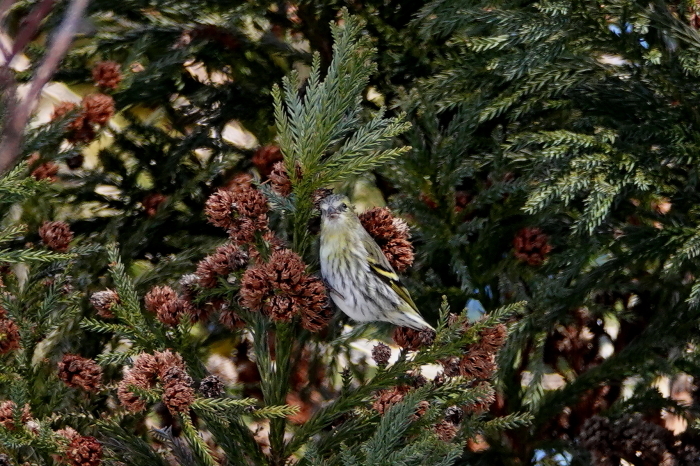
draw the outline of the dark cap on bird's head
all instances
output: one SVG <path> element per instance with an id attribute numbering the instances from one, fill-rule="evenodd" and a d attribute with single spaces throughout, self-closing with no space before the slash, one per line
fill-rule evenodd
<path id="1" fill-rule="evenodd" d="M 345 212 L 352 211 L 352 206 L 348 197 L 344 195 L 337 194 L 333 194 L 324 198 L 320 203 L 320 210 L 323 218 L 336 218 Z"/>

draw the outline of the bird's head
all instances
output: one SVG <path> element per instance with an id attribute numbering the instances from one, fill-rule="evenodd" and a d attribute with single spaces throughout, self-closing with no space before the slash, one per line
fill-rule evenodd
<path id="1" fill-rule="evenodd" d="M 348 197 L 344 195 L 335 194 L 325 197 L 320 203 L 320 208 L 322 220 L 324 225 L 330 225 L 339 226 L 353 221 L 356 217 L 351 203 Z"/>

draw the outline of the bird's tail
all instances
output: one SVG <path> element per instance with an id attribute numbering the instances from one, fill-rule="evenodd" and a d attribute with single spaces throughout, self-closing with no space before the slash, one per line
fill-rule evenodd
<path id="1" fill-rule="evenodd" d="M 397 313 L 396 318 L 394 323 L 402 326 L 411 328 L 418 331 L 423 330 L 429 330 L 436 331 L 431 325 L 426 322 L 420 314 L 411 309 L 410 311 L 406 312 Z"/>

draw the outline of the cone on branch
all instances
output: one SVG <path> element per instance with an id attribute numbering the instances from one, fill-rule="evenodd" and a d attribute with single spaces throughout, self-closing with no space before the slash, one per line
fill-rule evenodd
<path id="1" fill-rule="evenodd" d="M 102 371 L 101 367 L 94 361 L 77 355 L 70 354 L 66 354 L 58 364 L 58 377 L 70 387 L 76 388 L 80 388 L 87 391 L 95 392 L 99 390 L 101 385 Z"/>
<path id="2" fill-rule="evenodd" d="M 50 249 L 59 252 L 65 252 L 68 250 L 70 243 L 73 239 L 73 233 L 67 223 L 60 221 L 47 221 L 43 223 L 39 229 L 39 235 L 41 238 L 43 243 Z"/>
<path id="3" fill-rule="evenodd" d="M 409 240 L 410 236 L 408 225 L 401 219 L 392 215 L 389 209 L 385 208 L 374 208 L 360 214 L 359 218 L 363 226 L 377 243 L 393 268 L 399 273 L 403 272 L 413 264 L 414 260 L 414 252 L 413 247 Z"/>
<path id="4" fill-rule="evenodd" d="M 112 89 L 112 90 L 117 88 L 122 79 L 121 70 L 121 65 L 114 61 L 100 61 L 92 68 L 92 77 L 94 82 L 97 87 Z"/>
<path id="5" fill-rule="evenodd" d="M 549 237 L 538 228 L 528 227 L 520 230 L 516 235 L 513 241 L 514 251 L 515 258 L 532 266 L 539 266 L 544 262 L 552 248 L 549 242 Z"/>

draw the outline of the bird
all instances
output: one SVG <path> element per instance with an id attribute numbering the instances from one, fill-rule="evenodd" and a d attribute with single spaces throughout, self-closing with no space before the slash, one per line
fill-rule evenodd
<path id="1" fill-rule="evenodd" d="M 352 319 L 359 322 L 382 321 L 420 331 L 427 330 L 435 330 L 421 316 L 408 291 L 376 242 L 364 228 L 347 196 L 332 193 L 319 203 L 321 215 L 320 248 L 320 265 L 322 277 L 329 289 L 331 298 L 337 307 Z"/>

